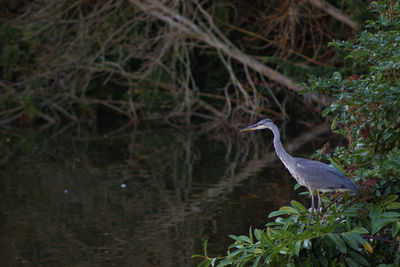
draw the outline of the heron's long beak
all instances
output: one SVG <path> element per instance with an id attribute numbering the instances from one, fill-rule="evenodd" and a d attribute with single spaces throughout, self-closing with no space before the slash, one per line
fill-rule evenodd
<path id="1" fill-rule="evenodd" d="M 240 132 L 252 131 L 253 130 L 258 130 L 258 126 L 255 124 L 252 125 L 247 127 L 240 130 Z"/>

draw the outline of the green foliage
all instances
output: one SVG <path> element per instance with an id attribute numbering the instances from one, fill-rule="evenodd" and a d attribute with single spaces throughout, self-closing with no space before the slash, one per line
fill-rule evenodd
<path id="1" fill-rule="evenodd" d="M 345 60 L 351 65 L 352 72 L 346 79 L 343 73 L 335 72 L 330 79 L 312 77 L 309 81 L 309 92 L 330 94 L 338 99 L 322 112 L 323 116 L 332 116 L 332 131 L 347 137 L 348 145 L 336 148 L 332 156 L 328 156 L 321 149 L 316 156 L 328 158 L 333 166 L 342 170 L 356 181 L 361 190 L 352 200 L 345 194 L 343 200 L 324 198 L 325 208 L 322 212 L 324 218 L 310 226 L 306 226 L 308 212 L 300 203 L 292 201 L 290 206 L 271 213 L 270 217 L 277 217 L 274 222 L 268 223 L 265 230 L 256 230 L 247 237 L 241 236 L 230 236 L 236 241 L 229 248 L 226 256 L 213 258 L 205 256 L 202 264 L 223 266 L 229 264 L 243 266 L 250 262 L 254 265 L 289 266 L 399 266 L 400 203 L 398 198 L 400 191 L 400 18 L 400 3 L 382 1 L 371 3 L 376 19 L 367 22 L 365 29 L 355 41 L 336 41 L 331 44 L 346 54 Z"/>
<path id="2" fill-rule="evenodd" d="M 369 178 L 375 178 L 379 180 L 377 189 L 380 189 L 377 196 L 394 194 L 398 193 L 399 188 L 396 184 L 400 175 L 400 83 L 400 17 L 395 15 L 400 11 L 399 4 L 388 5 L 373 3 L 373 5 L 379 13 L 377 20 L 368 22 L 366 30 L 362 32 L 357 40 L 346 42 L 333 42 L 334 46 L 348 52 L 347 60 L 351 60 L 354 65 L 354 74 L 345 80 L 339 73 L 334 73 L 331 79 L 327 80 L 311 78 L 311 90 L 327 92 L 337 97 L 337 101 L 323 111 L 323 115 L 334 114 L 332 126 L 333 131 L 347 137 L 349 147 L 340 147 L 335 150 L 334 156 L 343 165 L 352 167 L 352 171 L 362 181 Z"/>
<path id="3" fill-rule="evenodd" d="M 371 251 L 370 244 L 361 236 L 369 232 L 366 228 L 358 226 L 353 218 L 341 216 L 345 209 L 345 205 L 339 205 L 333 204 L 328 208 L 330 215 L 324 217 L 323 222 L 318 222 L 314 225 L 307 225 L 309 213 L 305 207 L 300 203 L 296 201 L 292 201 L 290 206 L 286 206 L 277 211 L 271 213 L 269 217 L 277 217 L 274 222 L 268 223 L 266 230 L 255 229 L 253 233 L 250 228 L 249 236 L 240 236 L 230 235 L 230 237 L 236 241 L 228 249 L 227 256 L 211 258 L 207 256 L 205 243 L 204 256 L 198 255 L 192 257 L 202 257 L 203 261 L 200 265 L 206 266 L 213 265 L 221 266 L 230 265 L 244 266 L 251 263 L 255 266 L 260 264 L 271 266 L 283 265 L 294 266 L 309 266 L 313 265 L 318 266 L 338 266 L 342 264 L 350 264 L 354 262 L 356 267 L 357 265 L 370 266 L 369 260 Z M 342 253 L 339 257 L 337 253 Z"/>
<path id="4" fill-rule="evenodd" d="M 358 223 L 367 229 L 374 242 L 372 244 L 375 248 L 375 260 L 387 258 L 387 263 L 399 263 L 399 257 L 397 247 L 400 218 L 398 196 L 400 189 L 399 183 L 400 173 L 400 38 L 400 8 L 399 3 L 373 2 L 372 6 L 377 16 L 376 20 L 367 21 L 366 28 L 355 41 L 336 41 L 331 44 L 346 53 L 346 60 L 352 64 L 352 74 L 346 79 L 338 72 L 334 73 L 331 79 L 326 80 L 313 77 L 310 81 L 310 90 L 328 93 L 337 97 L 337 101 L 322 112 L 324 116 L 333 114 L 332 130 L 346 137 L 348 141 L 348 146 L 336 148 L 332 158 L 341 165 L 347 166 L 347 172 L 358 180 L 361 185 L 362 194 L 357 207 L 351 207 L 347 210 L 358 217 Z"/>

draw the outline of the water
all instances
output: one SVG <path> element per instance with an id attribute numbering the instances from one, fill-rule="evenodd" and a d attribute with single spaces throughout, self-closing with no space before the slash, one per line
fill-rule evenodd
<path id="1" fill-rule="evenodd" d="M 262 228 L 268 220 L 267 214 L 297 198 L 308 206 L 308 200 L 298 196 L 300 191 L 293 192 L 295 182 L 277 159 L 273 151 L 271 134 L 252 133 L 240 134 L 230 128 L 220 132 L 206 133 L 188 128 L 174 128 L 163 125 L 152 125 L 135 130 L 128 128 L 107 135 L 90 132 L 70 130 L 49 133 L 41 132 L 0 132 L 0 210 L 1 214 L 0 235 L 0 266 L 192 266 L 197 262 L 191 259 L 191 254 L 201 254 L 204 241 L 209 238 L 209 256 L 215 256 L 224 253 L 231 242 L 229 234 L 248 234 L 249 227 Z M 307 157 L 324 144 L 325 139 L 313 137 L 318 131 L 327 132 L 325 128 L 303 133 L 303 141 L 292 135 L 282 142 L 297 156 Z M 296 128 L 282 132 L 298 133 Z"/>

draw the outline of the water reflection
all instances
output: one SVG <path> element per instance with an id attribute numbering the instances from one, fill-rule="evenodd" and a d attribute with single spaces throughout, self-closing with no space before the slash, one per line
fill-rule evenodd
<path id="1" fill-rule="evenodd" d="M 0 265 L 4 265 L 87 266 L 120 265 L 133 266 L 189 266 L 194 264 L 190 255 L 200 253 L 205 239 L 209 239 L 209 254 L 214 255 L 224 252 L 230 243 L 229 234 L 246 234 L 250 225 L 261 228 L 267 220 L 268 213 L 298 197 L 298 192 L 293 192 L 294 181 L 283 168 L 273 152 L 271 137 L 259 134 L 240 135 L 233 131 L 210 135 L 187 129 L 175 130 L 161 125 L 141 130 L 127 129 L 117 134 L 101 135 L 87 132 L 55 134 L 31 133 L 20 134 L 5 132 L 1 133 L 1 189 L 0 210 L 1 214 Z M 289 151 L 297 150 L 316 136 L 327 132 L 327 127 L 321 127 L 302 135 L 303 139 L 290 138 L 291 142 L 285 142 Z M 308 144 L 306 155 L 317 149 Z"/>

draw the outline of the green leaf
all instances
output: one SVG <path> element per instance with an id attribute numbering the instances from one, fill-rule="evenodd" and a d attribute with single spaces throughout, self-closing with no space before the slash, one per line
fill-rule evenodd
<path id="1" fill-rule="evenodd" d="M 254 235 L 257 240 L 260 241 L 261 237 L 261 234 L 263 233 L 259 233 L 264 231 L 257 229 L 254 230 Z"/>
<path id="2" fill-rule="evenodd" d="M 281 227 L 281 231 L 283 230 L 287 231 L 285 230 L 288 230 L 289 226 L 292 224 L 292 220 L 286 220 L 282 228 Z M 294 234 L 289 232 L 288 232 L 290 234 Z"/>
<path id="3" fill-rule="evenodd" d="M 202 266 L 206 267 L 210 266 L 210 260 L 208 259 L 204 259 L 204 260 L 200 262 L 197 266 L 200 267 L 204 267 Z"/>
<path id="4" fill-rule="evenodd" d="M 237 249 L 237 250 L 233 252 L 229 255 L 230 257 L 231 258 L 232 258 L 239 254 L 243 253 L 243 249 Z"/>
<path id="5" fill-rule="evenodd" d="M 359 246 L 358 248 L 358 243 L 357 241 L 352 234 L 353 233 L 345 233 L 341 235 L 343 236 L 342 237 L 345 242 L 353 249 L 356 250 L 358 250 Z"/>
<path id="6" fill-rule="evenodd" d="M 208 239 L 206 239 L 204 243 L 203 249 L 204 255 L 204 256 L 208 257 L 207 254 L 207 247 Z"/>
<path id="7" fill-rule="evenodd" d="M 370 216 L 372 221 L 373 220 L 375 219 L 373 218 L 378 218 L 382 212 L 382 209 L 380 205 L 377 205 L 375 204 L 370 207 L 369 217 Z M 379 192 L 378 190 L 377 192 Z"/>
<path id="8" fill-rule="evenodd" d="M 286 214 L 299 214 L 299 211 L 293 208 L 294 207 L 292 207 L 286 206 L 282 207 L 278 210 L 282 212 L 286 212 Z"/>
<path id="9" fill-rule="evenodd" d="M 296 241 L 294 248 L 295 250 L 295 253 L 298 257 L 299 255 L 301 246 L 302 242 L 303 241 L 300 240 Z"/>
<path id="10" fill-rule="evenodd" d="M 294 191 L 295 191 L 302 186 L 300 185 L 302 184 L 297 183 L 294 185 Z"/>
<path id="11" fill-rule="evenodd" d="M 352 266 L 356 267 L 359 267 L 359 264 L 353 259 L 349 257 L 345 257 L 347 258 L 345 259 L 348 265 L 349 266 L 354 267 Z"/>
<path id="12" fill-rule="evenodd" d="M 359 205 L 355 204 L 356 205 L 353 205 L 345 209 L 342 214 L 345 216 L 352 217 L 357 217 L 360 210 L 361 210 L 362 206 L 363 205 Z"/>
<path id="13" fill-rule="evenodd" d="M 200 267 L 206 267 L 210 266 L 210 261 L 207 257 L 207 259 L 205 259 L 198 264 L 197 266 Z"/>
<path id="14" fill-rule="evenodd" d="M 392 222 L 396 222 L 399 220 L 396 218 L 383 218 L 376 220 L 372 225 L 372 233 L 373 235 L 383 228 L 383 227 Z"/>
<path id="15" fill-rule="evenodd" d="M 339 235 L 335 234 L 328 234 L 329 238 L 336 244 L 336 246 L 341 253 L 346 253 L 347 251 L 347 247 L 345 243 L 341 238 Z"/>
<path id="16" fill-rule="evenodd" d="M 290 215 L 295 214 L 299 215 L 300 214 L 298 210 L 297 210 L 292 207 L 286 206 L 279 208 L 279 211 L 274 211 L 269 214 L 268 218 L 270 218 L 282 215 Z"/>
<path id="17" fill-rule="evenodd" d="M 321 114 L 322 116 L 323 117 L 324 117 L 331 112 L 331 109 L 332 108 L 328 107 L 324 109 Z"/>
<path id="18" fill-rule="evenodd" d="M 251 239 L 249 237 L 242 235 L 240 236 L 239 236 L 237 240 L 244 241 L 242 242 L 252 243 Z"/>
<path id="19" fill-rule="evenodd" d="M 398 195 L 390 195 L 388 196 L 384 199 L 383 204 L 385 206 L 394 201 L 398 198 Z"/>
<path id="20" fill-rule="evenodd" d="M 400 202 L 391 202 L 393 203 L 389 203 L 385 208 L 389 210 L 400 209 Z"/>
<path id="21" fill-rule="evenodd" d="M 385 218 L 389 218 L 400 217 L 400 212 L 385 212 L 381 214 L 380 213 L 380 217 Z"/>
<path id="22" fill-rule="evenodd" d="M 369 232 L 368 230 L 362 227 L 356 227 L 351 231 L 358 234 L 368 234 Z"/>
<path id="23" fill-rule="evenodd" d="M 253 267 L 257 267 L 259 262 L 261 258 L 261 256 L 260 256 L 256 257 L 256 258 L 253 264 Z"/>
<path id="24" fill-rule="evenodd" d="M 272 246 L 273 244 L 272 240 L 269 238 L 265 232 L 266 231 L 261 230 L 257 230 L 257 232 L 255 232 L 255 235 L 256 237 L 260 242 L 263 246 Z"/>
<path id="25" fill-rule="evenodd" d="M 272 212 L 268 215 L 268 218 L 270 218 L 286 214 L 288 213 L 281 211 L 274 211 Z"/>
<path id="26" fill-rule="evenodd" d="M 351 233 L 348 233 L 356 242 L 364 246 L 366 242 L 360 235 L 360 234 L 353 232 L 349 232 Z"/>
<path id="27" fill-rule="evenodd" d="M 333 158 L 329 158 L 330 162 L 331 165 L 336 169 L 342 173 L 344 173 L 344 170 L 340 163 L 337 159 Z"/>
<path id="28" fill-rule="evenodd" d="M 253 244 L 254 243 L 253 234 L 252 228 L 250 225 L 249 232 L 249 237 L 251 242 L 249 243 Z"/>
<path id="29" fill-rule="evenodd" d="M 400 222 L 398 221 L 396 222 L 394 222 L 392 226 L 392 237 L 395 239 L 397 235 L 398 231 L 399 233 L 400 226 Z"/>
<path id="30" fill-rule="evenodd" d="M 223 261 L 219 262 L 218 267 L 229 266 L 227 265 L 232 265 L 232 261 L 228 260 L 221 260 Z"/>
<path id="31" fill-rule="evenodd" d="M 300 202 L 293 200 L 291 201 L 291 205 L 295 208 L 300 211 L 306 212 L 307 210 Z"/>
<path id="32" fill-rule="evenodd" d="M 359 263 L 364 266 L 370 266 L 369 262 L 359 253 L 354 251 L 349 251 L 349 255 Z"/>

